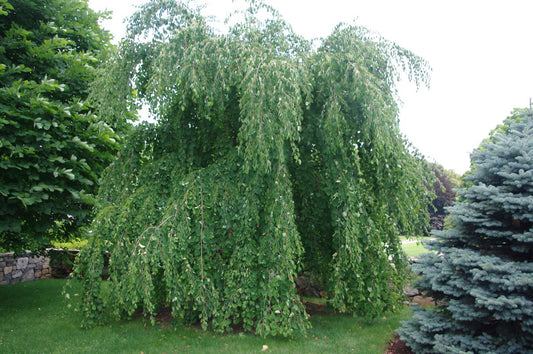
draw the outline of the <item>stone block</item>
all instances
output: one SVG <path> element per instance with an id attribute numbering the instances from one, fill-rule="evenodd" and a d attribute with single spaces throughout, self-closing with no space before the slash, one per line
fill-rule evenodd
<path id="1" fill-rule="evenodd" d="M 37 267 L 34 274 L 34 276 L 36 279 L 41 278 L 42 273 L 41 270 L 37 270 Z"/>
<path id="2" fill-rule="evenodd" d="M 16 264 L 18 270 L 25 269 L 28 265 L 29 261 L 28 257 L 22 257 L 17 259 Z"/>
<path id="3" fill-rule="evenodd" d="M 4 267 L 4 274 L 10 274 L 12 272 L 13 268 L 14 267 L 9 266 L 5 266 L 7 267 Z"/>
<path id="4" fill-rule="evenodd" d="M 24 273 L 21 280 L 22 282 L 31 281 L 35 280 L 34 271 L 33 269 L 30 269 Z"/>
<path id="5" fill-rule="evenodd" d="M 2 272 L 0 272 L 0 282 L 4 281 L 4 273 Z"/>
<path id="6" fill-rule="evenodd" d="M 421 294 L 420 293 L 419 290 L 410 285 L 407 285 L 404 289 L 404 293 L 407 297 L 411 297 L 411 298 Z"/>
<path id="7" fill-rule="evenodd" d="M 12 272 L 12 278 L 14 279 L 19 278 L 21 277 L 23 273 L 22 270 L 18 269 Z"/>
<path id="8" fill-rule="evenodd" d="M 0 261 L 0 268 L 5 267 L 6 266 L 6 262 L 4 261 Z"/>

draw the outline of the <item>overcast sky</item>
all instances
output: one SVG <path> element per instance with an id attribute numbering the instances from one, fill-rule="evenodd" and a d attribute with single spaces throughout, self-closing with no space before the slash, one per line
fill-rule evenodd
<path id="1" fill-rule="evenodd" d="M 408 49 L 427 60 L 432 68 L 430 88 L 416 91 L 414 85 L 400 84 L 400 95 L 403 102 L 400 113 L 400 128 L 409 141 L 429 159 L 461 174 L 469 168 L 469 155 L 491 131 L 508 116 L 513 109 L 527 107 L 533 94 L 533 0 L 507 0 L 503 1 L 483 0 L 327 0 L 265 0 L 283 15 L 296 32 L 310 39 L 326 37 L 338 22 L 353 23 L 364 26 Z M 125 28 L 123 19 L 133 13 L 136 4 L 143 4 L 146 0 L 89 0 L 89 5 L 96 10 L 110 9 L 114 14 L 112 20 L 102 23 L 118 39 L 123 36 Z M 221 0 L 197 0 L 207 6 L 204 11 L 206 15 L 214 15 L 222 22 L 235 6 L 242 6 L 243 1 Z"/>

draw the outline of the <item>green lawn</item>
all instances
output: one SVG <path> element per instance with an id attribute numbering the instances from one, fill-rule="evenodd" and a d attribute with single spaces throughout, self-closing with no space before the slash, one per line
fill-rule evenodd
<path id="1" fill-rule="evenodd" d="M 425 248 L 421 242 L 415 242 L 413 243 L 403 244 L 402 247 L 404 251 L 408 257 L 417 257 L 424 253 L 431 252 Z"/>
<path id="2" fill-rule="evenodd" d="M 219 335 L 194 328 L 175 328 L 167 324 L 148 325 L 141 319 L 114 323 L 84 331 L 79 326 L 81 316 L 78 312 L 68 309 L 61 293 L 65 280 L 42 280 L 32 282 L 0 286 L 0 353 L 14 353 L 18 352 L 31 353 L 78 353 L 82 352 L 101 353 L 240 353 L 262 352 L 263 346 L 268 346 L 267 352 L 318 353 L 336 353 L 343 352 L 366 353 L 383 353 L 396 328 L 400 327 L 400 321 L 410 316 L 410 309 L 404 308 L 401 313 L 369 321 L 363 319 L 331 314 L 313 314 L 311 321 L 313 328 L 309 330 L 307 337 L 285 338 L 263 338 L 250 334 Z"/>
<path id="3" fill-rule="evenodd" d="M 408 257 L 417 257 L 424 253 L 431 252 L 423 246 L 423 239 L 401 237 L 402 243 L 402 247 L 404 251 Z"/>

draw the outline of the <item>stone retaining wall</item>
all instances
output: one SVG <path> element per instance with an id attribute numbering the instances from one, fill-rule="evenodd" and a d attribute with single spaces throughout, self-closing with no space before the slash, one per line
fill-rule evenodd
<path id="1" fill-rule="evenodd" d="M 50 259 L 48 257 L 40 256 L 34 256 L 28 251 L 25 256 L 20 256 L 16 259 L 13 253 L 6 253 L 0 254 L 0 285 L 10 284 L 47 278 L 51 277 Z"/>
<path id="2" fill-rule="evenodd" d="M 52 248 L 45 251 L 45 256 L 34 256 L 31 252 L 27 251 L 25 255 L 19 256 L 15 258 L 13 253 L 6 253 L 0 254 L 0 285 L 12 284 L 22 282 L 48 278 L 65 278 L 69 277 L 72 271 L 74 262 L 79 250 L 68 249 L 54 249 Z"/>

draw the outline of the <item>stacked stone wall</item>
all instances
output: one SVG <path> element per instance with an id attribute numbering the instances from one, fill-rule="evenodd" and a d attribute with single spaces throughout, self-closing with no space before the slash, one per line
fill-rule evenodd
<path id="1" fill-rule="evenodd" d="M 0 285 L 11 284 L 47 278 L 51 277 L 50 259 L 48 257 L 32 255 L 30 251 L 24 255 L 15 257 L 13 253 L 6 253 L 0 254 Z"/>

